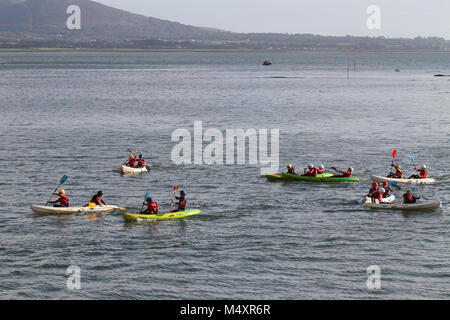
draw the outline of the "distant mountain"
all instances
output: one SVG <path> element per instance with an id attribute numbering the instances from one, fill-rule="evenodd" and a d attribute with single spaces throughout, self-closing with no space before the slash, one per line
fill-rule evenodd
<path id="1" fill-rule="evenodd" d="M 450 51 L 450 42 L 440 38 L 395 39 L 382 37 L 356 37 L 348 36 L 342 37 L 305 34 L 255 33 L 238 33 L 223 31 L 218 29 L 197 27 L 131 13 L 110 7 L 88 0 L 0 0 L 0 48 L 121 48 L 144 49 L 176 48 L 181 49 L 222 49 L 283 50 L 346 50 L 350 47 L 361 50 L 382 51 Z M 65 24 L 68 18 L 67 9 L 70 5 L 78 5 L 81 10 L 81 30 L 69 30 Z"/>

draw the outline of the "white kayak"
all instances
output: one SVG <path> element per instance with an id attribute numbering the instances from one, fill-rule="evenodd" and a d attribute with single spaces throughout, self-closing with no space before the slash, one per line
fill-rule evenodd
<path id="1" fill-rule="evenodd" d="M 394 196 L 393 194 L 388 197 L 382 199 L 382 203 L 393 203 L 395 200 L 395 194 Z M 366 195 L 365 201 L 366 205 L 368 203 L 372 203 L 371 197 L 367 197 Z M 376 198 L 376 200 L 375 204 L 376 203 L 378 204 L 379 202 Z"/>
<path id="2" fill-rule="evenodd" d="M 407 211 L 416 210 L 421 210 L 426 211 L 435 210 L 441 207 L 442 202 L 440 201 L 428 201 L 424 202 L 421 202 L 412 204 L 396 203 L 388 204 L 390 203 L 366 203 L 363 205 L 372 209 L 376 209 L 397 210 Z"/>
<path id="3" fill-rule="evenodd" d="M 35 212 L 42 215 L 53 214 L 72 214 L 81 213 L 85 214 L 94 213 L 99 213 L 110 212 L 116 210 L 126 210 L 123 208 L 121 208 L 115 205 L 107 205 L 92 207 L 57 207 L 38 205 L 31 205 L 31 209 Z"/>
<path id="4" fill-rule="evenodd" d="M 128 174 L 136 174 L 145 172 L 149 172 L 150 171 L 150 167 L 146 166 L 138 168 L 130 167 L 125 165 L 121 165 L 120 170 L 121 173 Z"/>
<path id="5" fill-rule="evenodd" d="M 371 179 L 374 181 L 382 182 L 386 181 L 390 182 L 394 182 L 405 184 L 430 184 L 435 182 L 436 180 L 433 178 L 413 179 L 409 179 L 389 178 L 384 176 L 372 175 L 371 174 Z"/>

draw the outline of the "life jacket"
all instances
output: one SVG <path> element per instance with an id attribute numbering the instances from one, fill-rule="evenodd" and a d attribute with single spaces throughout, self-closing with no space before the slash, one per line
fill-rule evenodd
<path id="1" fill-rule="evenodd" d="M 372 187 L 369 191 L 369 195 L 370 195 L 378 190 L 378 188 L 376 187 Z"/>
<path id="2" fill-rule="evenodd" d="M 146 206 L 147 204 L 147 210 L 144 212 L 149 213 L 159 213 L 159 205 L 155 202 L 151 202 L 153 203 L 145 203 Z"/>
<path id="3" fill-rule="evenodd" d="M 384 198 L 386 198 L 390 196 L 390 192 L 393 191 L 387 186 L 383 188 L 385 189 L 385 191 L 383 195 Z"/>
<path id="4" fill-rule="evenodd" d="M 128 162 L 128 166 L 131 167 L 135 167 L 136 165 L 136 160 L 135 158 L 131 158 Z"/>
<path id="5" fill-rule="evenodd" d="M 60 198 L 56 201 L 58 202 L 62 205 L 60 206 L 67 206 L 67 208 L 70 204 L 70 202 L 67 196 L 62 194 L 58 194 Z"/>
<path id="6" fill-rule="evenodd" d="M 187 205 L 187 201 L 186 197 L 182 198 L 180 197 L 178 205 L 178 209 L 185 210 L 186 210 Z"/>
<path id="7" fill-rule="evenodd" d="M 138 159 L 138 166 L 140 167 L 144 167 L 146 162 L 146 160 L 142 158 L 140 159 Z"/>
<path id="8" fill-rule="evenodd" d="M 316 169 L 316 170 L 318 174 L 323 174 L 324 172 L 324 170 L 319 168 Z"/>
<path id="9" fill-rule="evenodd" d="M 296 171 L 294 167 L 290 168 L 288 168 L 288 172 L 286 173 L 291 174 L 296 174 Z"/>
<path id="10" fill-rule="evenodd" d="M 416 170 L 419 172 L 419 177 L 422 178 L 426 178 L 427 176 L 427 170 L 425 169 L 420 169 Z"/>
<path id="11" fill-rule="evenodd" d="M 315 168 L 311 168 L 310 170 L 306 172 L 306 175 L 311 176 L 315 176 L 313 177 L 317 176 L 317 169 Z"/>
<path id="12" fill-rule="evenodd" d="M 403 195 L 404 203 L 416 203 L 416 196 L 415 198 L 412 194 L 408 194 L 406 193 Z"/>
<path id="13" fill-rule="evenodd" d="M 90 202 L 97 204 L 95 205 L 100 205 L 102 200 L 102 196 L 94 195 Z"/>
<path id="14" fill-rule="evenodd" d="M 395 168 L 396 172 L 395 171 L 395 176 L 398 178 L 402 178 L 403 174 L 403 170 L 401 169 L 399 169 Z"/>
<path id="15" fill-rule="evenodd" d="M 343 176 L 346 177 L 352 177 L 352 172 L 350 171 L 345 171 L 344 173 L 343 171 Z"/>
<path id="16" fill-rule="evenodd" d="M 377 199 L 381 202 L 383 198 L 383 194 L 380 193 L 379 190 L 376 191 L 371 194 L 372 201 L 373 199 Z"/>

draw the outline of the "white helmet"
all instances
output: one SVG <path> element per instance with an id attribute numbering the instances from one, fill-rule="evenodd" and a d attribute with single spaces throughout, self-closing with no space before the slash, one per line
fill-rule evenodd
<path id="1" fill-rule="evenodd" d="M 380 194 L 381 193 L 385 193 L 385 189 L 381 187 L 379 189 Z"/>
<path id="2" fill-rule="evenodd" d="M 313 164 L 309 164 L 308 167 L 309 168 L 313 168 L 315 166 Z"/>
<path id="3" fill-rule="evenodd" d="M 354 172 L 354 170 L 351 166 L 349 169 L 350 172 Z"/>
<path id="4" fill-rule="evenodd" d="M 422 167 L 422 169 L 426 169 L 426 165 L 424 164 Z"/>
<path id="5" fill-rule="evenodd" d="M 318 167 L 323 170 L 324 169 L 324 165 L 322 164 Z"/>

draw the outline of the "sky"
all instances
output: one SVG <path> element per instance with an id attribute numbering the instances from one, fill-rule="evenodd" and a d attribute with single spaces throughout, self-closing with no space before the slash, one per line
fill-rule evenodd
<path id="1" fill-rule="evenodd" d="M 196 26 L 208 27 L 237 32 L 310 33 L 314 34 L 343 36 L 347 35 L 364 36 L 404 37 L 413 38 L 419 36 L 431 36 L 442 37 L 450 40 L 450 0 L 93 0 L 100 3 L 135 13 Z M 379 22 L 379 29 L 369 29 L 366 22 L 373 13 L 367 14 L 367 8 L 372 5 L 376 5 L 380 9 Z"/>

